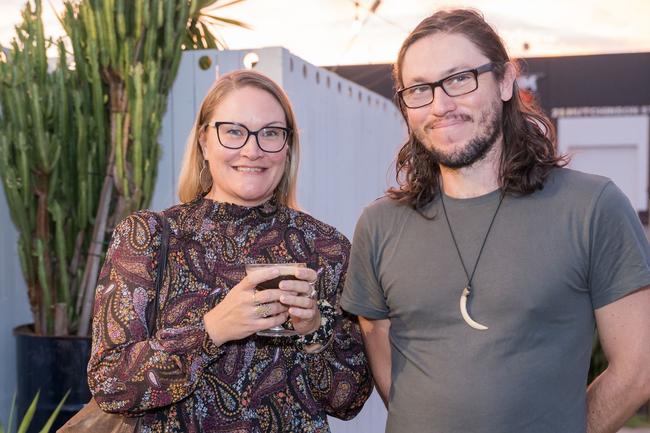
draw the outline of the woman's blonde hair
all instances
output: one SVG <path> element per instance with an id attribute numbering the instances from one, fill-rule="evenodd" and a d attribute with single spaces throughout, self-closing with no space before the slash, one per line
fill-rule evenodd
<path id="1" fill-rule="evenodd" d="M 287 126 L 291 131 L 288 141 L 287 162 L 281 179 L 273 194 L 280 203 L 297 210 L 296 187 L 300 153 L 299 138 L 295 116 L 288 97 L 278 84 L 268 77 L 260 73 L 248 70 L 237 70 L 221 76 L 214 84 L 204 99 L 202 103 L 187 141 L 178 184 L 178 195 L 181 202 L 186 203 L 205 195 L 209 192 L 212 185 L 212 178 L 208 169 L 201 171 L 205 164 L 199 141 L 201 130 L 212 115 L 222 99 L 232 91 L 246 87 L 253 87 L 267 92 L 273 96 L 281 106 L 285 114 Z"/>

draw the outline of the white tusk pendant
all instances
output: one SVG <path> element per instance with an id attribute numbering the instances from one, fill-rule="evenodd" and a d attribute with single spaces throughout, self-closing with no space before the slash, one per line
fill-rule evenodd
<path id="1" fill-rule="evenodd" d="M 464 288 L 460 298 L 460 310 L 462 317 L 467 324 L 471 327 L 478 330 L 486 330 L 489 328 L 473 320 L 470 316 L 467 310 L 467 303 L 470 293 L 468 287 Z"/>

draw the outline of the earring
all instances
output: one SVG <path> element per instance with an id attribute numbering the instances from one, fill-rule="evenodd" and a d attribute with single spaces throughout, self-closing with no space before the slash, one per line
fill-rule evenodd
<path id="1" fill-rule="evenodd" d="M 205 171 L 208 166 L 208 161 L 203 159 L 203 164 L 199 174 L 199 182 L 201 189 L 203 193 L 207 193 L 211 189 L 212 183 L 212 179 L 209 170 Z M 206 177 L 207 174 L 207 179 Z"/>

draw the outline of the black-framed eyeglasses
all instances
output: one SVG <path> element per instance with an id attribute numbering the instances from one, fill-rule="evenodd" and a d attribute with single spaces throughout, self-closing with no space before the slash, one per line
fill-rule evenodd
<path id="1" fill-rule="evenodd" d="M 435 88 L 440 87 L 448 96 L 453 97 L 464 95 L 475 91 L 478 87 L 478 75 L 492 70 L 500 64 L 491 62 L 470 70 L 461 71 L 453 74 L 438 81 L 430 83 L 420 83 L 397 91 L 398 97 L 405 106 L 412 109 L 423 107 L 432 103 L 434 99 Z"/>
<path id="2" fill-rule="evenodd" d="M 251 135 L 255 137 L 257 146 L 263 151 L 269 153 L 276 153 L 282 151 L 287 142 L 288 138 L 292 131 L 290 128 L 275 126 L 267 126 L 255 131 L 249 130 L 245 125 L 235 122 L 224 122 L 214 121 L 216 122 L 207 123 L 206 126 L 213 126 L 216 130 L 219 143 L 224 147 L 230 149 L 238 149 L 243 147 L 247 142 Z"/>

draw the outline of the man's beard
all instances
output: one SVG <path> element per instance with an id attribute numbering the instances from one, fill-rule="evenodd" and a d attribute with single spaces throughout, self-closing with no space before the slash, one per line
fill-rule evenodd
<path id="1" fill-rule="evenodd" d="M 458 169 L 470 166 L 479 161 L 484 159 L 502 133 L 502 117 L 500 104 L 494 103 L 489 110 L 481 112 L 481 118 L 479 125 L 484 126 L 483 130 L 478 135 L 474 137 L 462 148 L 449 153 L 445 153 L 436 148 L 435 143 L 431 143 L 429 137 L 419 131 L 415 133 L 416 137 L 424 146 L 439 165 L 452 169 Z M 470 121 L 471 117 L 467 116 Z"/>

